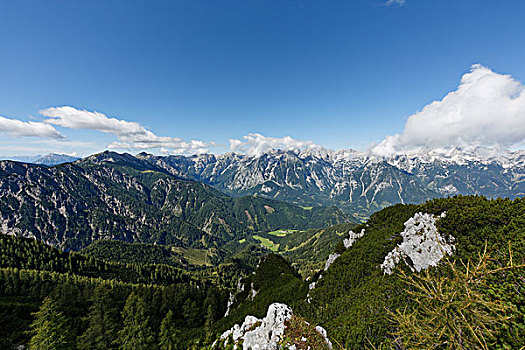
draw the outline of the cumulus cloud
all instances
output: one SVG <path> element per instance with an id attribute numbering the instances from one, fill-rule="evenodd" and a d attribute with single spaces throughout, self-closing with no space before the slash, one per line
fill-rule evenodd
<path id="1" fill-rule="evenodd" d="M 230 147 L 231 151 L 245 153 L 250 156 L 258 156 L 273 149 L 290 150 L 298 150 L 314 148 L 320 148 L 310 140 L 296 140 L 289 136 L 277 138 L 273 137 L 267 137 L 257 133 L 250 133 L 250 134 L 243 136 L 243 140 L 235 139 L 229 139 Z"/>
<path id="2" fill-rule="evenodd" d="M 60 139 L 64 137 L 51 125 L 40 122 L 34 122 L 32 121 L 26 122 L 15 119 L 11 119 L 5 118 L 0 116 L 0 133 L 2 133 L 14 137 L 28 136 L 55 139 Z"/>
<path id="3" fill-rule="evenodd" d="M 68 106 L 50 108 L 39 111 L 42 116 L 50 117 L 43 122 L 73 129 L 84 129 L 95 130 L 117 136 L 117 141 L 110 144 L 108 147 L 114 149 L 137 150 L 159 149 L 162 153 L 203 153 L 208 151 L 207 148 L 215 144 L 196 140 L 186 141 L 176 137 L 158 136 L 139 123 L 109 117 L 102 113 L 76 109 L 76 108 Z"/>
<path id="4" fill-rule="evenodd" d="M 421 147 L 449 147 L 471 145 L 493 145 L 503 147 L 511 147 L 524 142 L 525 138 L 525 89 L 523 85 L 509 75 L 499 74 L 481 65 L 477 64 L 472 66 L 470 72 L 464 74 L 457 89 L 449 93 L 441 100 L 432 102 L 424 107 L 421 111 L 414 114 L 409 117 L 401 134 L 388 136 L 371 150 L 375 153 L 381 155 L 388 155 L 405 150 Z"/>

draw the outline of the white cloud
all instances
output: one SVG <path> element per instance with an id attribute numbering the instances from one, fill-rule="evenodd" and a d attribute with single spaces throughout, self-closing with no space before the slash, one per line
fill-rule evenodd
<path id="1" fill-rule="evenodd" d="M 214 146 L 214 144 L 196 140 L 186 141 L 176 137 L 158 136 L 139 123 L 108 117 L 103 113 L 81 110 L 68 106 L 64 106 L 45 109 L 40 111 L 41 115 L 51 118 L 44 121 L 45 123 L 57 125 L 67 128 L 76 129 L 86 129 L 95 130 L 117 136 L 117 141 L 110 144 L 108 148 L 114 149 L 131 150 L 140 150 L 159 149 L 164 153 L 203 153 L 208 151 L 207 147 Z"/>
<path id="2" fill-rule="evenodd" d="M 511 147 L 524 142 L 525 138 L 525 89 L 523 85 L 509 75 L 498 74 L 483 66 L 478 64 L 472 66 L 470 72 L 463 75 L 461 82 L 457 89 L 449 93 L 441 100 L 432 102 L 424 107 L 421 111 L 409 116 L 402 133 L 386 137 L 383 141 L 372 149 L 375 154 L 386 155 L 405 150 L 423 147 L 450 147 L 470 145 L 495 145 L 503 147 Z"/>
<path id="3" fill-rule="evenodd" d="M 294 139 L 289 136 L 279 138 L 271 137 L 267 137 L 257 133 L 250 133 L 250 134 L 243 136 L 243 140 L 233 139 L 229 139 L 230 149 L 235 152 L 241 152 L 251 156 L 258 156 L 273 149 L 292 150 L 300 150 L 310 148 L 318 148 L 319 146 L 315 145 L 312 141 L 308 140 L 303 141 Z"/>
<path id="4" fill-rule="evenodd" d="M 11 119 L 5 118 L 0 116 L 0 133 L 2 133 L 14 137 L 28 136 L 55 139 L 60 139 L 64 137 L 52 126 L 44 123 L 31 121 L 27 122 L 22 121 L 15 119 Z"/>
<path id="5" fill-rule="evenodd" d="M 387 0 L 386 2 L 385 0 L 385 5 L 389 6 L 392 5 L 401 5 L 401 6 L 405 4 L 406 1 L 404 0 Z"/>

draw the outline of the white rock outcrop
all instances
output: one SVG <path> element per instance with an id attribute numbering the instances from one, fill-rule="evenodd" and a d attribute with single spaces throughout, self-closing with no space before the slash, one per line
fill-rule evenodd
<path id="1" fill-rule="evenodd" d="M 278 349 L 278 343 L 284 333 L 285 325 L 285 321 L 290 319 L 293 313 L 292 309 L 287 305 L 279 303 L 274 303 L 269 306 L 266 316 L 262 320 L 253 316 L 247 315 L 242 325 L 237 324 L 229 330 L 225 332 L 221 335 L 221 340 L 227 341 L 227 339 L 231 334 L 235 343 L 243 338 L 243 350 L 271 350 Z"/>
<path id="2" fill-rule="evenodd" d="M 236 295 L 241 292 L 244 291 L 244 284 L 242 284 L 241 279 L 242 278 L 239 278 L 237 284 L 237 289 L 235 293 L 230 292 L 229 300 L 228 300 L 226 313 L 225 313 L 224 317 L 227 317 L 231 311 L 231 308 L 234 303 L 236 299 Z"/>
<path id="3" fill-rule="evenodd" d="M 231 292 L 230 293 L 229 298 L 227 304 L 227 309 L 225 313 L 224 317 L 227 317 L 229 314 L 231 310 L 231 307 L 235 301 L 235 294 Z"/>
<path id="4" fill-rule="evenodd" d="M 258 292 L 258 291 L 254 289 L 254 285 L 255 284 L 251 283 L 251 287 L 248 298 L 250 299 L 248 300 L 253 300 L 257 294 Z"/>
<path id="5" fill-rule="evenodd" d="M 344 238 L 343 242 L 345 249 L 346 249 L 350 248 L 357 239 L 363 237 L 365 233 L 365 229 L 364 228 L 358 233 L 356 233 L 351 230 L 349 231 L 348 238 Z"/>
<path id="6" fill-rule="evenodd" d="M 414 271 L 418 272 L 431 266 L 436 266 L 445 255 L 451 255 L 454 250 L 454 238 L 451 236 L 446 239 L 439 234 L 436 225 L 436 219 L 445 217 L 445 212 L 438 217 L 430 214 L 422 213 L 417 213 L 404 223 L 405 228 L 401 235 L 404 241 L 391 251 L 385 258 L 381 268 L 385 274 L 391 274 L 399 262 L 402 260 Z"/>
<path id="7" fill-rule="evenodd" d="M 340 255 L 341 254 L 335 253 L 334 254 L 330 254 L 325 264 L 324 271 L 326 271 L 331 265 Z"/>
<path id="8" fill-rule="evenodd" d="M 279 349 L 279 342 L 283 337 L 285 330 L 285 321 L 289 320 L 292 316 L 293 312 L 291 308 L 285 304 L 279 303 L 274 303 L 269 306 L 266 316 L 262 320 L 250 315 L 246 316 L 242 325 L 235 324 L 232 328 L 221 335 L 220 341 L 226 346 L 229 337 L 231 336 L 235 344 L 234 349 L 240 349 L 238 345 L 242 339 L 242 350 L 275 350 Z M 316 329 L 323 337 L 329 349 L 332 349 L 332 345 L 327 336 L 326 330 L 318 325 Z"/>
<path id="9" fill-rule="evenodd" d="M 313 282 L 309 284 L 309 290 L 315 289 L 316 286 L 316 282 Z"/>
<path id="10" fill-rule="evenodd" d="M 333 345 L 332 344 L 328 338 L 327 336 L 327 332 L 324 328 L 320 326 L 315 326 L 316 330 L 324 339 L 329 349 L 332 349 Z"/>

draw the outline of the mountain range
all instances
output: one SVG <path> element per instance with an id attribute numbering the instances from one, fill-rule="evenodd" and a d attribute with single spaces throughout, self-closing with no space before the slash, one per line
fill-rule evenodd
<path id="1" fill-rule="evenodd" d="M 420 203 L 435 197 L 478 194 L 490 197 L 518 197 L 525 193 L 525 151 L 505 151 L 484 147 L 435 150 L 425 149 L 386 156 L 380 156 L 353 150 L 332 151 L 321 149 L 311 149 L 303 151 L 287 151 L 275 150 L 256 156 L 250 156 L 231 153 L 216 155 L 207 154 L 188 156 L 156 156 L 144 153 L 137 154 L 137 158 L 146 160 L 174 175 L 203 182 L 233 196 L 252 195 L 290 202 L 303 206 L 321 205 L 326 206 L 337 206 L 347 213 L 361 219 L 380 209 L 396 203 Z"/>
<path id="2" fill-rule="evenodd" d="M 503 151 L 479 147 L 467 149 L 426 150 L 383 157 L 353 150 L 332 151 L 321 149 L 298 151 L 275 150 L 255 156 L 230 153 L 219 155 L 206 154 L 187 156 L 158 156 L 142 153 L 135 156 L 108 151 L 58 166 L 46 166 L 8 161 L 0 161 L 0 232 L 39 238 L 43 241 L 63 249 L 80 249 L 99 239 L 118 239 L 126 241 L 204 247 L 216 246 L 237 239 L 245 238 L 257 232 L 266 232 L 278 229 L 301 229 L 320 228 L 337 223 L 362 221 L 375 211 L 397 203 L 420 203 L 436 197 L 477 194 L 489 197 L 520 197 L 525 193 L 525 151 Z M 46 157 L 51 162 L 65 160 L 60 157 Z"/>

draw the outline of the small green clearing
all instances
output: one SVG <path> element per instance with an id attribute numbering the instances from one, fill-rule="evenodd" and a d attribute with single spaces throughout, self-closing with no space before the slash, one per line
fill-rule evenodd
<path id="1" fill-rule="evenodd" d="M 175 247 L 175 246 L 171 248 L 173 252 L 181 253 L 185 259 L 191 264 L 200 266 L 204 265 L 207 266 L 211 266 L 210 257 L 211 257 L 207 250 L 203 249 L 186 248 L 180 247 Z"/>
<path id="2" fill-rule="evenodd" d="M 275 252 L 278 251 L 279 247 L 279 244 L 274 243 L 274 242 L 267 238 L 262 237 L 257 235 L 254 235 L 253 238 L 259 240 L 263 246 Z"/>
<path id="3" fill-rule="evenodd" d="M 302 209 L 307 210 L 311 210 L 314 208 L 311 206 L 300 206 Z"/>
<path id="4" fill-rule="evenodd" d="M 277 230 L 273 231 L 267 233 L 270 235 L 275 235 L 273 236 L 283 237 L 287 235 L 288 234 L 298 232 L 298 230 Z"/>
<path id="5" fill-rule="evenodd" d="M 245 243 L 246 239 L 242 238 L 244 239 L 239 240 L 238 243 L 243 244 L 241 243 Z"/>

